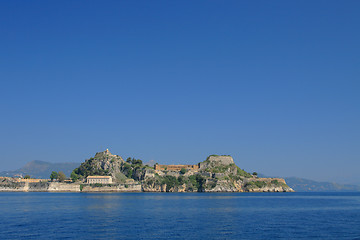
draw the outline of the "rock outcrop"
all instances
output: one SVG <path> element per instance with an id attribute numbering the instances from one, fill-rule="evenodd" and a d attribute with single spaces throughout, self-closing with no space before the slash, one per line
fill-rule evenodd
<path id="1" fill-rule="evenodd" d="M 74 170 L 75 174 L 79 175 L 80 178 L 85 178 L 88 176 L 92 175 L 111 176 L 116 179 L 118 173 L 121 173 L 121 168 L 125 162 L 121 156 L 111 154 L 109 150 L 108 149 L 105 151 L 96 153 L 94 157 L 89 159 L 88 159 L 77 168 Z"/>

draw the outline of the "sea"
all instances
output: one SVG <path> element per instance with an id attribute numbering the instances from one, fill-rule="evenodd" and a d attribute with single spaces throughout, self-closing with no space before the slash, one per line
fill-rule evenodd
<path id="1" fill-rule="evenodd" d="M 0 197 L 0 239 L 177 239 L 355 239 L 360 239 L 360 193 L 208 193 L 33 193 L 15 192 L 7 193 L 1 192 Z"/>

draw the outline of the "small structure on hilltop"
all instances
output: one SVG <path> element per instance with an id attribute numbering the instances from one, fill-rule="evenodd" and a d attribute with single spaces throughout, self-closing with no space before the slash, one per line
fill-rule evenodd
<path id="1" fill-rule="evenodd" d="M 197 165 L 163 165 L 155 164 L 154 169 L 157 170 L 163 170 L 176 171 L 180 171 L 182 169 L 191 170 L 195 170 L 199 169 L 199 166 Z"/>
<path id="2" fill-rule="evenodd" d="M 112 177 L 110 176 L 88 176 L 87 179 L 87 184 L 94 184 L 98 183 L 103 184 L 111 184 L 112 182 Z"/>

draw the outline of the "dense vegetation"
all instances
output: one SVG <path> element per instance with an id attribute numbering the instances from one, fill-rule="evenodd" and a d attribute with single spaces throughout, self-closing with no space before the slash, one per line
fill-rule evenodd
<path id="1" fill-rule="evenodd" d="M 148 178 L 143 182 L 148 186 L 155 186 L 155 185 L 159 186 L 167 184 L 166 185 L 166 191 L 170 191 L 171 189 L 178 188 L 185 188 L 186 191 L 202 191 L 205 186 L 206 179 L 202 176 L 199 174 L 195 174 L 197 175 L 192 175 L 188 177 L 180 175 L 179 177 L 172 176 L 168 175 L 162 176 L 157 175 L 153 178 Z"/>
<path id="2" fill-rule="evenodd" d="M 277 181 L 276 179 L 269 182 L 267 181 L 252 181 L 245 184 L 245 188 L 250 189 L 258 188 L 271 187 L 287 187 L 287 185 L 282 182 Z"/>
<path id="3" fill-rule="evenodd" d="M 234 164 L 230 164 L 228 165 L 224 165 L 216 166 L 211 168 L 207 168 L 206 167 L 205 172 L 218 173 L 226 173 L 233 176 L 238 180 L 241 178 L 239 177 L 251 178 L 252 176 L 251 174 L 240 168 Z"/>
<path id="4" fill-rule="evenodd" d="M 53 171 L 52 172 L 50 176 L 51 181 L 53 181 L 55 179 L 59 181 L 59 182 L 63 182 L 67 178 L 65 174 L 61 171 L 57 172 Z"/>
<path id="5" fill-rule="evenodd" d="M 94 167 L 93 161 L 97 161 L 96 160 L 95 158 L 90 158 L 79 166 L 78 168 L 74 169 L 71 175 L 72 179 L 76 180 L 79 179 L 83 179 L 91 175 L 107 176 L 111 175 L 109 173 L 109 170 L 106 170 L 99 168 Z"/>

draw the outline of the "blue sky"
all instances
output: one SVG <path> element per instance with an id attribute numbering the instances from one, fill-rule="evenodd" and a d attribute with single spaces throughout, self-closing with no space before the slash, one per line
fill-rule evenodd
<path id="1" fill-rule="evenodd" d="M 241 168 L 270 175 L 307 177 L 312 179 L 360 183 L 358 172 L 360 168 L 360 62 L 359 1 L 102 1 L 1 1 L 0 6 L 0 132 L 1 170 L 15 169 L 32 160 L 56 162 L 82 161 L 107 148 L 124 157 L 133 156 L 147 161 L 154 160 L 160 163 L 197 163 L 211 154 L 231 154 Z"/>

